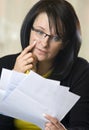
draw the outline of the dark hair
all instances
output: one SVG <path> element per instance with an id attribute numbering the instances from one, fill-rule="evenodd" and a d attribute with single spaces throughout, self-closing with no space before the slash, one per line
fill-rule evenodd
<path id="1" fill-rule="evenodd" d="M 58 68 L 60 71 L 60 75 L 63 75 L 68 69 L 69 71 L 70 66 L 72 66 L 73 62 L 76 58 L 78 55 L 79 50 L 81 45 L 81 35 L 80 24 L 78 18 L 74 9 L 72 5 L 68 2 L 64 0 L 40 0 L 35 4 L 27 14 L 23 22 L 21 30 L 21 43 L 23 50 L 29 43 L 29 39 L 31 28 L 33 24 L 35 19 L 40 13 L 45 12 L 48 16 L 50 29 L 51 29 L 51 25 L 54 25 L 55 30 L 58 35 L 62 34 L 62 42 L 63 46 L 62 51 L 61 49 L 59 53 L 56 57 L 54 66 L 55 65 L 56 66 L 55 68 L 56 72 Z"/>

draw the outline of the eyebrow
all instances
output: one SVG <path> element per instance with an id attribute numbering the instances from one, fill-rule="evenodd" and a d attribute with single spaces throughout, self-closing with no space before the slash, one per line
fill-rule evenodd
<path id="1" fill-rule="evenodd" d="M 35 27 L 33 26 L 32 25 L 32 29 L 36 31 L 40 31 L 40 29 L 33 28 Z M 53 36 L 47 33 L 45 33 L 42 29 L 42 31 L 45 35 L 51 37 L 49 36 Z"/>
<path id="2" fill-rule="evenodd" d="M 35 26 L 40 29 L 42 29 L 43 32 L 44 30 L 44 34 L 46 32 L 45 28 L 39 25 L 40 26 L 33 25 L 33 28 Z M 47 34 L 52 35 L 48 33 L 50 33 L 51 32 L 47 33 Z"/>
<path id="3" fill-rule="evenodd" d="M 45 30 L 46 29 L 41 26 L 35 26 L 37 27 L 45 31 Z"/>

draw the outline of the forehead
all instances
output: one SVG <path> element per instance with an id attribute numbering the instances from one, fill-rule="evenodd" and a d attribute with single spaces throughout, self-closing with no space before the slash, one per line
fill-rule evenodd
<path id="1" fill-rule="evenodd" d="M 52 34 L 56 34 L 55 27 L 53 22 L 51 18 L 51 23 L 50 22 L 49 18 L 50 19 L 49 17 L 48 19 L 48 15 L 44 12 L 42 13 L 41 13 L 36 17 L 34 21 L 33 26 L 43 28 L 43 30 L 47 32 Z"/>
<path id="2" fill-rule="evenodd" d="M 47 14 L 43 12 L 44 13 L 41 13 L 35 18 L 34 25 L 39 25 L 42 26 L 40 25 L 44 26 L 48 26 L 49 24 L 48 18 Z"/>

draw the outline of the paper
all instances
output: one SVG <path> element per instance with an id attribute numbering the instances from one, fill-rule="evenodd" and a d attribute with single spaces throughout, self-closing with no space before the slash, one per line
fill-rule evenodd
<path id="1" fill-rule="evenodd" d="M 78 100 L 80 97 L 77 95 L 70 92 L 69 93 L 69 88 L 64 86 L 61 86 L 59 81 L 49 80 L 51 79 L 46 79 L 36 73 L 32 71 L 30 71 L 30 73 L 28 75 L 20 73 L 14 71 L 3 69 L 1 78 L 0 83 L 0 95 L 2 95 L 2 97 L 0 103 L 0 113 L 16 118 L 30 122 L 34 123 L 35 124 L 41 128 L 44 129 L 46 121 L 48 121 L 43 117 L 43 113 L 45 113 L 53 116 L 58 118 L 60 120 L 64 119 L 63 118 Z M 5 81 L 6 76 L 9 77 L 8 82 L 7 84 L 3 83 L 4 79 Z M 8 72 L 9 71 L 9 74 Z"/>

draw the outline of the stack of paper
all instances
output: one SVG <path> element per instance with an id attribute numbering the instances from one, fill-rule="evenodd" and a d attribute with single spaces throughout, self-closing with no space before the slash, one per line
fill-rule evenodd
<path id="1" fill-rule="evenodd" d="M 3 69 L 0 81 L 0 113 L 5 115 L 13 117 L 19 119 L 34 123 L 35 124 L 41 128 L 44 129 L 45 124 L 47 120 L 43 117 L 43 113 L 48 114 L 57 118 L 60 120 L 64 119 L 63 118 L 78 100 L 80 97 L 77 95 L 70 92 L 69 93 L 69 88 L 64 86 L 61 86 L 59 81 L 49 80 L 51 79 L 46 79 L 36 73 L 32 71 L 27 75 L 27 74 L 20 73 L 12 70 Z"/>

